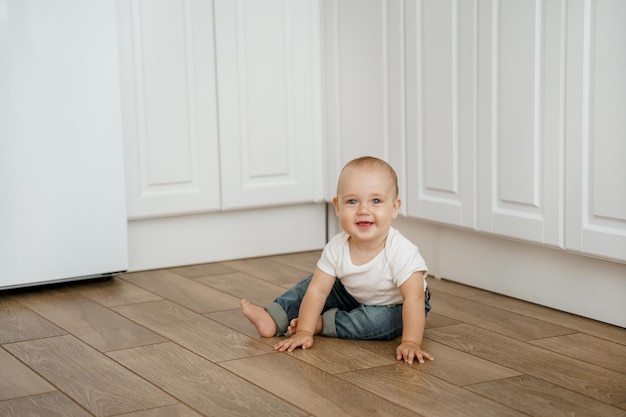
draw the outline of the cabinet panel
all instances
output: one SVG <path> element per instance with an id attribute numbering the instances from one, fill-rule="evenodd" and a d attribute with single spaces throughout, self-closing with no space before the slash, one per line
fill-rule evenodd
<path id="1" fill-rule="evenodd" d="M 551 0 L 543 2 L 521 2 L 513 0 L 481 1 L 479 43 L 479 131 L 479 182 L 482 192 L 479 204 L 479 229 L 516 238 L 559 246 L 563 245 L 562 219 L 564 192 L 563 188 L 564 110 L 565 9 L 563 1 Z"/>
<path id="2" fill-rule="evenodd" d="M 211 3 L 197 0 L 158 1 L 136 0 L 119 0 L 118 4 L 123 118 L 126 142 L 127 197 L 129 218 L 137 218 L 217 210 L 220 208 L 215 66 L 213 32 L 213 12 Z"/>
<path id="3" fill-rule="evenodd" d="M 401 199 L 406 197 L 405 167 L 406 163 L 405 131 L 404 33 L 403 0 L 324 0 L 323 5 L 325 68 L 325 114 L 327 146 L 326 154 L 327 166 L 326 198 L 329 202 L 336 193 L 336 181 L 342 167 L 349 161 L 360 156 L 369 155 L 386 160 L 397 170 Z M 400 210 L 405 213 L 403 205 Z"/>
<path id="4" fill-rule="evenodd" d="M 312 201 L 319 200 L 322 196 L 320 70 L 319 31 L 319 6 L 315 0 L 294 2 L 284 0 L 262 1 L 243 1 L 219 0 L 215 2 L 216 25 L 216 46 L 218 70 L 219 97 L 220 146 L 223 208 L 230 209 Z"/>
<path id="5" fill-rule="evenodd" d="M 470 228 L 476 228 L 475 211 L 476 177 L 475 173 L 476 147 L 475 109 L 476 97 L 476 24 L 477 2 L 425 0 L 406 3 L 406 23 L 407 133 L 408 215 Z"/>
<path id="6" fill-rule="evenodd" d="M 568 182 L 567 206 L 568 210 L 566 244 L 567 248 L 626 261 L 626 170 L 623 162 L 626 158 L 626 119 L 623 114 L 626 107 L 626 49 L 623 42 L 626 36 L 626 3 L 618 0 L 573 1 L 568 10 L 568 26 L 570 30 L 568 41 L 568 103 L 567 126 L 568 132 L 566 173 Z"/>

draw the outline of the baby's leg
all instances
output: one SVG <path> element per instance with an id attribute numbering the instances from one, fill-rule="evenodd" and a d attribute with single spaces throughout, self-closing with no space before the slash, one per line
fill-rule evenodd
<path id="1" fill-rule="evenodd" d="M 243 299 L 241 303 L 242 310 L 244 315 L 255 327 L 260 336 L 265 337 L 271 337 L 275 335 L 277 330 L 276 324 L 268 312 L 263 308 L 253 304 L 247 300 Z"/>
<path id="2" fill-rule="evenodd" d="M 349 311 L 342 311 L 334 309 L 325 312 L 323 316 L 325 324 L 323 334 L 328 336 L 351 339 L 370 340 L 390 340 L 402 335 L 402 305 L 390 306 L 363 306 L 363 305 Z"/>

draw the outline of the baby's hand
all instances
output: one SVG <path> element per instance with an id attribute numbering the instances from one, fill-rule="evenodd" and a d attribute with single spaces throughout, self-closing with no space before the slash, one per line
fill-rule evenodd
<path id="1" fill-rule="evenodd" d="M 420 364 L 424 364 L 424 359 L 433 360 L 435 359 L 427 352 L 421 349 L 421 346 L 414 342 L 403 341 L 396 350 L 396 360 L 403 360 L 411 366 L 413 362 L 416 358 Z"/>
<path id="2" fill-rule="evenodd" d="M 306 332 L 297 332 L 289 338 L 275 345 L 274 349 L 282 352 L 286 351 L 291 352 L 296 348 L 301 346 L 303 350 L 310 348 L 313 344 L 313 334 Z"/>

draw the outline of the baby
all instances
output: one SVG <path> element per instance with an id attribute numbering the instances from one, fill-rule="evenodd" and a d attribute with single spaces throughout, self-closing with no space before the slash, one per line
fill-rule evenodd
<path id="1" fill-rule="evenodd" d="M 390 340 L 402 335 L 401 341 L 396 350 L 396 359 L 412 364 L 415 359 L 420 363 L 435 359 L 421 348 L 427 313 L 430 309 L 430 293 L 426 283 L 427 267 L 416 246 L 390 225 L 397 216 L 401 203 L 398 197 L 397 176 L 392 167 L 382 160 L 372 157 L 361 157 L 350 162 L 344 167 L 339 177 L 336 196 L 333 203 L 343 231 L 332 238 L 326 245 L 314 273 L 297 284 L 265 308 L 253 304 L 246 300 L 240 301 L 244 316 L 254 325 L 260 335 L 266 337 L 280 336 L 288 332 L 290 337 L 275 345 L 275 350 L 292 352 L 297 346 L 306 349 L 314 345 L 314 335 L 365 340 Z"/>

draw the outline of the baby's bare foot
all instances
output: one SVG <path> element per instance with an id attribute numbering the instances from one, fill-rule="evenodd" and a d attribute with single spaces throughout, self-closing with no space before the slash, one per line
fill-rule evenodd
<path id="1" fill-rule="evenodd" d="M 298 318 L 293 318 L 295 319 L 292 319 L 288 327 L 288 333 L 293 336 L 294 335 L 296 334 L 297 328 Z"/>
<path id="2" fill-rule="evenodd" d="M 255 327 L 260 336 L 265 337 L 271 337 L 275 336 L 277 328 L 276 327 L 276 323 L 265 309 L 252 303 L 244 299 L 241 302 L 242 311 L 244 315 Z"/>

